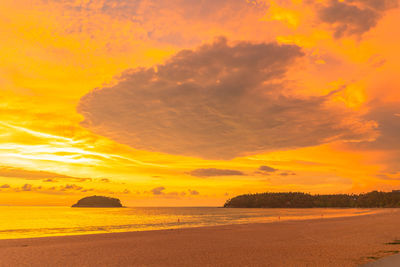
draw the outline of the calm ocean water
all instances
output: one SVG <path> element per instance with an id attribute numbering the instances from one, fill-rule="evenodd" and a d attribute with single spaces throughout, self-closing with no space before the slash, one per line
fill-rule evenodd
<path id="1" fill-rule="evenodd" d="M 292 220 L 320 218 L 325 218 L 362 215 L 379 212 L 372 209 L 232 209 L 208 207 L 169 207 L 100 208 L 41 207 L 0 206 L 0 239 L 67 235 L 86 234 L 166 229 L 233 224 L 254 223 L 271 222 L 281 220 Z"/>

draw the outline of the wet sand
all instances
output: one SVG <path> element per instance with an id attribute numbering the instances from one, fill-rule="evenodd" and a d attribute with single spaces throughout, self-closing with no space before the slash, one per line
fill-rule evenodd
<path id="1" fill-rule="evenodd" d="M 400 250 L 400 244 L 386 244 L 400 238 L 400 210 L 389 209 L 377 214 L 354 217 L 281 222 L 261 224 L 250 224 L 153 231 L 89 235 L 6 240 L 0 240 L 0 266 L 356 266 L 370 262 L 383 257 L 395 254 Z"/>
<path id="2" fill-rule="evenodd" d="M 400 266 L 400 255 L 394 255 L 386 257 L 385 257 L 376 261 L 370 262 L 364 265 L 361 266 L 364 267 L 396 267 Z"/>

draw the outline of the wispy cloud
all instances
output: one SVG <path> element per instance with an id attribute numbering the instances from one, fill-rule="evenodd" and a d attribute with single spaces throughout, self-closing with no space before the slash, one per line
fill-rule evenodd
<path id="1" fill-rule="evenodd" d="M 71 176 L 54 173 L 53 172 L 41 171 L 28 170 L 20 168 L 16 168 L 4 166 L 0 166 L 0 177 L 17 178 L 29 180 L 40 180 L 44 179 L 48 182 L 49 182 L 53 179 L 75 180 L 81 181 L 91 179 L 89 178 L 73 177 Z"/>

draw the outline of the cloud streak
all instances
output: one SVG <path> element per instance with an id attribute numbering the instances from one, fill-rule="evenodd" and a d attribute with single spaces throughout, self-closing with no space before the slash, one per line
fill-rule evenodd
<path id="1" fill-rule="evenodd" d="M 266 172 L 274 172 L 278 171 L 278 169 L 264 165 L 259 167 L 259 171 Z"/>
<path id="2" fill-rule="evenodd" d="M 39 185 L 39 187 L 33 184 L 27 183 L 20 186 L 11 186 L 7 184 L 0 186 L 0 189 L 4 189 L 4 191 L 13 192 L 17 193 L 18 192 L 28 192 L 46 194 L 55 194 L 70 195 L 74 195 L 81 194 L 89 192 L 93 192 L 101 194 L 130 194 L 130 190 L 126 189 L 119 191 L 120 190 L 115 190 L 99 188 L 86 188 L 82 186 L 74 184 L 66 184 L 64 185 L 47 187 Z"/>
<path id="3" fill-rule="evenodd" d="M 65 180 L 80 181 L 78 182 L 90 181 L 93 179 L 89 178 L 85 178 L 75 177 L 44 171 L 36 171 L 28 170 L 20 168 L 16 168 L 4 166 L 0 166 L 0 177 L 14 178 L 30 180 L 42 180 L 46 182 L 54 182 L 58 180 L 58 179 Z"/>
<path id="4" fill-rule="evenodd" d="M 292 171 L 282 170 L 277 169 L 269 166 L 263 165 L 258 168 L 258 169 L 255 173 L 255 174 L 268 175 L 274 174 L 277 175 L 283 176 L 296 175 L 296 173 Z"/>
<path id="5" fill-rule="evenodd" d="M 200 177 L 206 177 L 225 176 L 240 176 L 244 175 L 244 173 L 240 171 L 227 169 L 206 168 L 205 168 L 199 168 L 201 169 L 196 169 L 189 172 L 189 173 L 191 176 Z"/>

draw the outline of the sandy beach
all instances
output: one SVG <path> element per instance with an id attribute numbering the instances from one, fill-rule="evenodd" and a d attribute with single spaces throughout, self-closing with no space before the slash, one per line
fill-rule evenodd
<path id="1" fill-rule="evenodd" d="M 261 224 L 250 224 L 153 231 L 54 237 L 49 237 L 26 239 L 0 240 L 0 266 L 358 266 L 397 253 L 400 249 L 400 244 L 388 244 L 400 238 L 400 210 L 389 209 L 377 214 L 354 217 L 281 222 Z"/>

